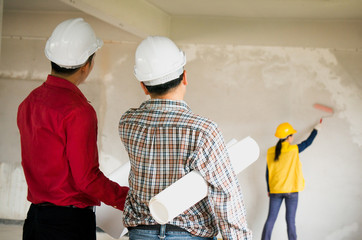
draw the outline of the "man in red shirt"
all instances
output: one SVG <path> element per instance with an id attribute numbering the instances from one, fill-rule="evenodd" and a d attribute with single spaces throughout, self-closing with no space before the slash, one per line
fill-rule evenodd
<path id="1" fill-rule="evenodd" d="M 39 87 L 32 91 L 29 95 L 19 106 L 17 121 L 21 137 L 22 163 L 26 180 L 28 185 L 28 200 L 32 203 L 28 212 L 23 229 L 23 239 L 65 239 L 69 240 L 96 239 L 96 230 L 94 206 L 99 205 L 101 201 L 122 211 L 129 187 L 122 187 L 105 177 L 99 168 L 97 145 L 97 117 L 95 111 L 77 86 L 87 78 L 93 67 L 95 52 L 102 46 L 103 42 L 95 36 L 93 29 L 81 18 L 65 20 L 57 26 L 46 44 L 45 51 L 46 56 L 51 62 L 52 70 L 46 81 Z"/>

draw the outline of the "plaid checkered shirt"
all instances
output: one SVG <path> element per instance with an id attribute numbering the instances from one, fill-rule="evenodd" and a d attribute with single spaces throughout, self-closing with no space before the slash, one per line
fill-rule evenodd
<path id="1" fill-rule="evenodd" d="M 236 176 L 232 168 L 222 134 L 214 122 L 193 113 L 186 103 L 182 101 L 152 99 L 144 102 L 139 108 L 128 110 L 121 118 L 119 126 L 119 133 L 122 141 L 128 153 L 131 164 L 129 179 L 130 190 L 125 204 L 124 215 L 124 224 L 128 227 L 133 227 L 139 225 L 152 225 L 157 224 L 150 214 L 148 203 L 151 198 L 182 177 L 193 170 L 197 170 L 209 184 L 208 196 L 172 220 L 170 224 L 178 226 L 197 236 L 208 237 L 216 236 L 219 229 L 224 239 L 247 240 L 252 239 L 252 234 L 247 226 L 245 209 L 241 189 Z"/>

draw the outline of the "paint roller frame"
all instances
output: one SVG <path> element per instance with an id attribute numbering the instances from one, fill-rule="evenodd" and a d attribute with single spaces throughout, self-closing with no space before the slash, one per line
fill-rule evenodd
<path id="1" fill-rule="evenodd" d="M 322 104 L 316 103 L 312 106 L 316 109 L 327 113 L 330 115 L 323 116 L 321 117 L 320 122 L 321 124 L 324 118 L 332 117 L 334 113 L 334 110 L 332 108 Z"/>

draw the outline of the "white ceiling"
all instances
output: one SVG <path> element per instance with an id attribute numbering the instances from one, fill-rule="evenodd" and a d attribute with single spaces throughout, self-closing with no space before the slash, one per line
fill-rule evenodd
<path id="1" fill-rule="evenodd" d="M 262 18 L 313 19 L 362 19 L 362 0 L 146 0 L 143 2 L 148 2 L 157 8 L 162 10 L 171 16 L 205 16 L 226 17 L 249 18 Z M 4 0 L 4 10 L 17 10 L 40 11 L 79 11 L 76 9 L 58 0 Z M 77 0 L 68 0 L 75 2 Z"/>

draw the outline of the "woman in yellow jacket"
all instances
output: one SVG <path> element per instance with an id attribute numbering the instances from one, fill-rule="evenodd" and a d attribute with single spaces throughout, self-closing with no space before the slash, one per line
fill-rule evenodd
<path id="1" fill-rule="evenodd" d="M 293 136 L 297 131 L 288 123 L 282 123 L 277 128 L 275 135 L 279 140 L 275 146 L 268 149 L 267 156 L 267 164 L 266 179 L 268 188 L 269 202 L 269 211 L 267 219 L 263 229 L 262 240 L 270 240 L 275 221 L 277 218 L 279 210 L 283 200 L 285 198 L 286 212 L 286 217 L 288 237 L 289 240 L 293 240 L 297 239 L 295 221 L 296 212 L 298 201 L 298 192 L 303 190 L 305 186 L 301 163 L 299 159 L 299 154 L 311 145 L 318 131 L 321 127 L 321 124 L 316 125 L 308 138 L 298 145 L 292 145 L 293 140 Z"/>

